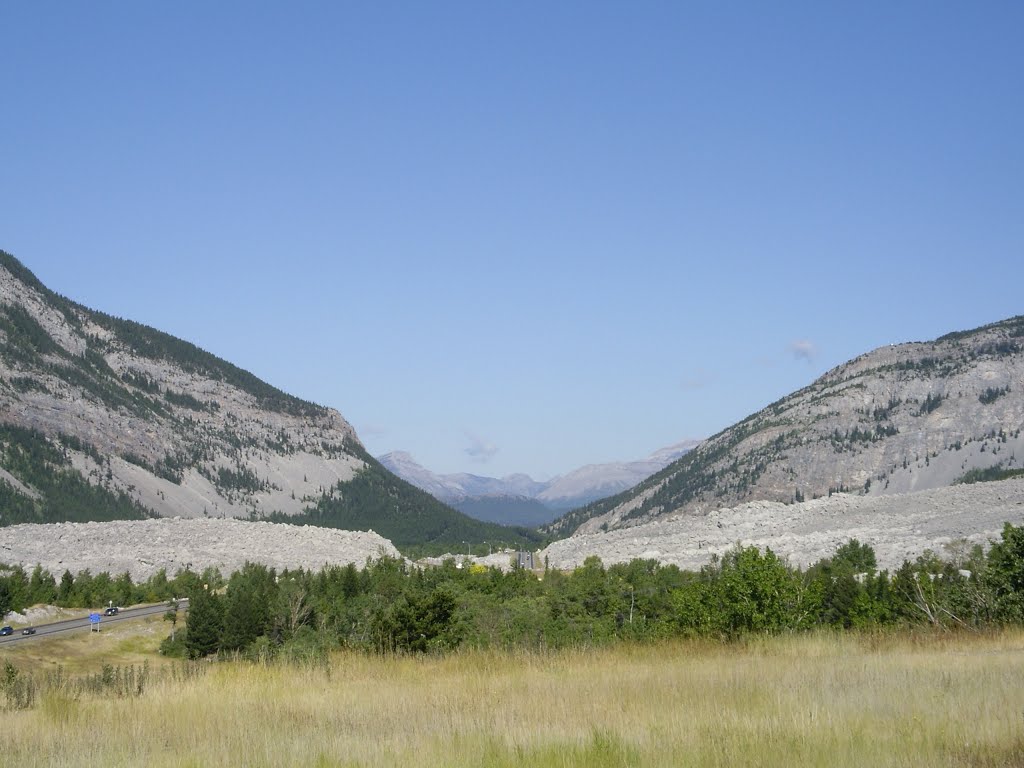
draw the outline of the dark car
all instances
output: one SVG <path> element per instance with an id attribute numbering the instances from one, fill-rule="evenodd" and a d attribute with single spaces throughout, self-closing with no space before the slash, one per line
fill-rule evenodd
<path id="1" fill-rule="evenodd" d="M 36 634 L 36 629 L 33 627 L 28 627 L 23 629 L 21 634 L 24 635 L 32 635 Z"/>
<path id="2" fill-rule="evenodd" d="M 113 616 L 117 615 L 119 611 L 118 607 L 109 607 L 104 611 L 104 615 L 109 616 Z"/>
<path id="3" fill-rule="evenodd" d="M 10 626 L 5 626 L 0 629 L 0 636 L 7 636 L 13 634 L 13 628 Z"/>

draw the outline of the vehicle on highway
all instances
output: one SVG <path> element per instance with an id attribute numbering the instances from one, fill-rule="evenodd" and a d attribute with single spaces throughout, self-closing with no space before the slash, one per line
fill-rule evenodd
<path id="1" fill-rule="evenodd" d="M 0 629 L 0 636 L 7 636 L 13 634 L 13 628 L 10 626 L 5 626 Z"/>
<path id="2" fill-rule="evenodd" d="M 24 635 L 32 635 L 36 634 L 36 629 L 33 627 L 28 627 L 23 629 L 21 634 Z"/>
<path id="3" fill-rule="evenodd" d="M 112 606 L 104 610 L 104 615 L 109 616 L 113 616 L 118 614 L 120 608 Z"/>

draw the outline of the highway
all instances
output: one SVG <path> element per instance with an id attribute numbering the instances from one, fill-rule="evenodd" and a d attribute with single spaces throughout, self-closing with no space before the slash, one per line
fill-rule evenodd
<path id="1" fill-rule="evenodd" d="M 13 635 L 0 637 L 0 650 L 8 645 L 29 642 L 57 634 L 77 631 L 88 632 L 92 626 L 88 613 L 81 617 L 44 624 L 35 625 L 36 635 L 21 635 L 22 627 L 15 628 Z M 98 626 L 100 631 L 118 622 L 129 621 L 155 615 L 161 615 L 167 612 L 169 608 L 167 602 L 159 604 L 123 609 L 116 616 L 104 616 L 102 607 L 96 611 L 102 616 Z M 179 617 L 184 618 L 182 611 L 188 607 L 188 599 L 180 599 L 178 603 Z"/>

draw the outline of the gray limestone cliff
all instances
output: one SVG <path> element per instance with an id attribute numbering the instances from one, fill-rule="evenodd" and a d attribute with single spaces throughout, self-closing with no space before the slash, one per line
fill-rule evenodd
<path id="1" fill-rule="evenodd" d="M 65 469 L 74 469 L 94 485 L 131 498 L 154 514 L 196 517 L 256 517 L 275 512 L 294 514 L 340 482 L 350 480 L 364 465 L 356 432 L 338 412 L 290 397 L 221 359 L 158 331 L 82 307 L 47 290 L 10 255 L 0 253 L 0 422 L 7 428 L 3 466 L 13 463 L 11 443 L 28 453 L 36 449 L 24 445 L 39 436 L 52 442 L 59 438 Z M 0 480 L 27 497 L 36 494 L 30 478 L 6 471 Z"/>

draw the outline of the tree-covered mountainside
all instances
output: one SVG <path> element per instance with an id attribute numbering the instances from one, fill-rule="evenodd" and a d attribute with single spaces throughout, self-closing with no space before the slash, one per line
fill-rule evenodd
<path id="1" fill-rule="evenodd" d="M 89 309 L 49 290 L 15 257 L 0 250 L 0 523 L 133 519 L 148 516 L 275 518 L 357 529 L 371 528 L 409 548 L 424 547 L 436 553 L 462 546 L 463 540 L 526 543 L 531 534 L 479 523 L 416 491 L 385 470 L 365 453 L 353 429 L 336 411 L 294 397 L 192 344 L 136 322 Z"/>
<path id="2" fill-rule="evenodd" d="M 884 494 L 948 486 L 972 470 L 1021 468 L 1024 458 L 1024 315 L 970 330 L 948 334 L 932 342 L 891 345 L 861 356 L 830 371 L 816 381 L 713 436 L 685 456 L 628 491 L 569 512 L 545 530 L 556 536 L 620 527 L 677 513 L 699 513 L 755 500 L 800 501 L 839 492 Z"/>
<path id="3" fill-rule="evenodd" d="M 12 478 L 17 478 L 23 489 L 32 488 L 34 493 L 19 492 L 9 479 L 0 478 L 0 524 L 107 521 L 121 519 L 144 519 L 152 514 L 128 494 L 108 488 L 101 483 L 92 485 L 72 467 L 68 454 L 69 447 L 80 447 L 73 437 L 51 442 L 38 432 L 8 425 L 0 425 L 0 464 Z"/>
<path id="4" fill-rule="evenodd" d="M 540 526 L 553 520 L 558 513 L 537 500 L 520 496 L 476 496 L 453 502 L 455 508 L 475 519 L 507 525 L 514 524 Z"/>
<path id="5" fill-rule="evenodd" d="M 303 513 L 291 516 L 277 515 L 270 517 L 271 521 L 313 525 L 350 530 L 372 530 L 388 539 L 404 553 L 411 556 L 432 555 L 462 551 L 468 547 L 488 543 L 493 547 L 536 548 L 543 545 L 544 538 L 534 530 L 520 527 L 508 527 L 474 519 L 442 503 L 423 491 L 390 473 L 378 462 L 359 448 L 358 453 L 367 466 L 350 481 L 338 484 Z"/>
<path id="6" fill-rule="evenodd" d="M 134 321 L 121 319 L 98 311 L 88 309 L 48 289 L 22 264 L 10 254 L 0 249 L 0 266 L 27 287 L 31 288 L 46 306 L 60 313 L 73 329 L 83 330 L 83 321 L 88 320 L 107 330 L 115 339 L 143 358 L 174 363 L 183 370 L 220 380 L 253 396 L 263 409 L 298 415 L 320 415 L 327 409 L 288 394 L 264 382 L 252 374 L 188 342 Z M 105 339 L 97 336 L 88 339 L 89 345 L 86 352 L 92 352 L 84 362 L 57 344 L 23 306 L 4 302 L 0 328 L 9 334 L 3 350 L 4 356 L 13 355 L 22 360 L 37 355 L 54 354 L 83 370 L 86 377 L 111 373 L 99 359 L 105 350 Z M 110 384 L 109 403 L 116 407 L 123 404 L 122 396 L 132 400 L 133 395 L 115 382 Z M 98 393 L 107 392 L 101 384 L 96 387 Z M 90 371 L 91 367 L 98 364 L 100 371 Z"/>

